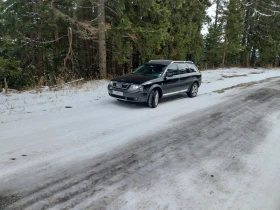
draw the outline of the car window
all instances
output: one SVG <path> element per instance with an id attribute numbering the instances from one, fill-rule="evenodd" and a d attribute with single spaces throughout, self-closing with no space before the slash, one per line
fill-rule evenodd
<path id="1" fill-rule="evenodd" d="M 179 64 L 178 65 L 179 68 L 180 74 L 184 74 L 188 73 L 189 69 L 187 65 L 183 63 Z"/>
<path id="2" fill-rule="evenodd" d="M 197 72 L 197 69 L 195 65 L 193 64 L 188 64 L 188 65 L 192 74 L 192 72 Z"/>
<path id="3" fill-rule="evenodd" d="M 178 75 L 179 73 L 178 67 L 176 63 L 175 65 L 174 63 L 170 65 L 169 64 L 167 71 L 168 72 L 172 72 L 173 75 Z"/>
<path id="4" fill-rule="evenodd" d="M 134 69 L 133 74 L 148 75 L 149 75 L 153 76 L 158 77 L 162 76 L 162 74 L 166 68 L 167 67 L 166 65 L 158 64 L 145 64 L 139 67 L 135 70 Z"/>

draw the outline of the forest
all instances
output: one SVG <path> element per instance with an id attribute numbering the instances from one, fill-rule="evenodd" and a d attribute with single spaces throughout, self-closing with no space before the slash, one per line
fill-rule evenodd
<path id="1" fill-rule="evenodd" d="M 280 0 L 130 0 L 0 0 L 0 88 L 8 85 L 12 88 L 21 89 L 43 85 L 53 85 L 81 78 L 88 80 L 106 78 L 127 73 L 148 60 L 155 59 L 190 60 L 197 64 L 200 69 L 212 69 L 222 67 L 259 67 L 270 68 L 280 66 Z M 207 9 L 215 4 L 215 14 L 213 19 L 208 16 Z M 206 24 L 208 28 L 206 35 L 201 33 Z"/>

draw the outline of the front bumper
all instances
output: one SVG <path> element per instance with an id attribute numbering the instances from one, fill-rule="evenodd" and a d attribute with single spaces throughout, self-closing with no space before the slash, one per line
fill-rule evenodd
<path id="1" fill-rule="evenodd" d="M 108 93 L 110 96 L 121 100 L 135 102 L 147 102 L 147 93 L 145 93 L 142 91 L 140 91 L 134 92 L 122 89 L 117 89 L 111 86 L 108 86 Z M 123 94 L 122 96 L 113 94 L 113 90 L 114 91 L 122 92 Z"/>

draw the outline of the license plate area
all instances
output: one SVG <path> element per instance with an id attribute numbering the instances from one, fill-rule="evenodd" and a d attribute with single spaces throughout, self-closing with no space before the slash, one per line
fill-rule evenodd
<path id="1" fill-rule="evenodd" d="M 112 94 L 119 96 L 123 96 L 123 92 L 112 90 Z"/>

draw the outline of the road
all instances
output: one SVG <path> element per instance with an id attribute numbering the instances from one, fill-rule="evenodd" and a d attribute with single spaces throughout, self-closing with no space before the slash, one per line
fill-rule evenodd
<path id="1" fill-rule="evenodd" d="M 272 79 L 267 82 L 249 87 L 243 87 L 228 94 L 225 101 L 203 109 L 176 117 L 168 121 L 167 125 L 152 134 L 140 136 L 132 142 L 119 147 L 112 151 L 100 154 L 63 167 L 59 166 L 49 166 L 52 170 L 39 170 L 27 172 L 0 182 L 0 209 L 224 209 L 280 209 L 279 197 L 280 193 L 280 157 L 278 153 L 280 148 L 280 132 L 277 128 L 280 124 L 280 79 Z"/>

